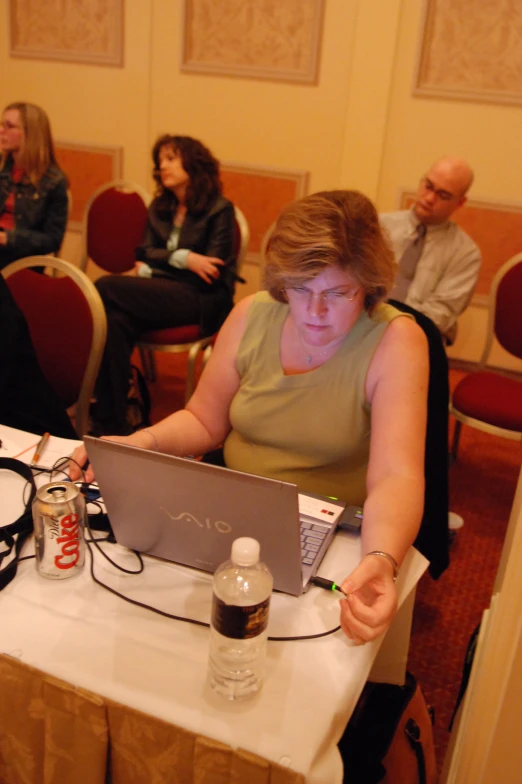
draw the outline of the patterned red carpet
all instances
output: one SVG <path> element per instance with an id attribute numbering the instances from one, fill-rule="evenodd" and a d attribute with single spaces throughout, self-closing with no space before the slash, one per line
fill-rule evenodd
<path id="1" fill-rule="evenodd" d="M 449 737 L 448 727 L 458 692 L 467 644 L 471 634 L 489 604 L 521 463 L 522 452 L 518 443 L 490 436 L 465 426 L 462 433 L 458 459 L 450 469 L 450 509 L 464 517 L 464 527 L 456 533 L 451 551 L 451 565 L 437 582 L 425 575 L 418 586 L 408 666 L 423 688 L 427 701 L 435 710 L 435 741 L 439 770 L 442 764 Z M 159 380 L 150 386 L 154 422 L 182 406 L 186 360 L 181 356 L 161 354 L 157 356 Z M 452 387 L 463 374 L 452 370 L 449 377 Z"/>

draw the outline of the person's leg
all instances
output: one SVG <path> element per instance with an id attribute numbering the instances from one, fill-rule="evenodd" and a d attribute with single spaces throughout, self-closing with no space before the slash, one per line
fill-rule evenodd
<path id="1" fill-rule="evenodd" d="M 126 415 L 126 403 L 129 385 L 131 355 L 138 336 L 145 331 L 198 322 L 200 313 L 199 297 L 196 291 L 191 288 L 166 279 L 144 279 L 128 276 L 107 276 L 98 280 L 96 285 L 104 304 L 107 317 L 107 339 L 95 390 L 96 404 L 94 414 L 99 431 L 112 434 L 125 434 L 128 430 Z"/>

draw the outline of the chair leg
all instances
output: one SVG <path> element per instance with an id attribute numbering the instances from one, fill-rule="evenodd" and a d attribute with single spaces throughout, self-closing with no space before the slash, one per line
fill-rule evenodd
<path id="1" fill-rule="evenodd" d="M 140 347 L 139 350 L 142 365 L 144 374 L 147 381 L 154 382 L 156 381 L 156 368 L 154 354 L 152 350 L 148 349 L 144 349 Z"/>
<path id="2" fill-rule="evenodd" d="M 460 421 L 456 420 L 455 425 L 452 444 L 451 456 L 453 461 L 456 461 L 457 457 L 459 443 L 462 424 Z"/>
<path id="3" fill-rule="evenodd" d="M 203 369 L 210 358 L 213 348 L 212 344 L 211 344 L 206 347 L 203 354 L 202 366 L 202 370 Z"/>

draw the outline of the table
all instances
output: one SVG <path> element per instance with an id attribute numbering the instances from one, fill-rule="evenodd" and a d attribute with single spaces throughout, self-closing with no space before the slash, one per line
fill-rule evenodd
<path id="1" fill-rule="evenodd" d="M 259 695 L 247 702 L 230 704 L 211 691 L 206 684 L 208 641 L 208 629 L 168 619 L 127 603 L 93 583 L 88 566 L 77 576 L 58 582 L 39 577 L 33 560 L 20 563 L 17 576 L 0 594 L 1 617 L 0 652 L 101 697 L 235 749 L 240 749 L 276 764 L 277 769 L 303 775 L 289 780 L 318 784 L 335 784 L 342 781 L 342 765 L 336 744 L 350 716 L 379 651 L 383 639 L 356 648 L 339 632 L 323 639 L 294 642 L 269 642 L 265 683 Z M 101 580 L 128 596 L 168 612 L 208 621 L 211 603 L 211 575 L 145 556 L 145 571 L 136 577 L 119 573 L 99 555 L 95 556 L 95 573 Z M 314 587 L 300 598 L 273 594 L 268 633 L 273 636 L 313 634 L 338 625 L 338 602 L 333 594 Z M 409 620 L 415 586 L 428 562 L 413 548 L 407 557 L 398 582 L 399 601 L 403 607 L 386 637 L 386 657 L 379 662 L 380 680 L 400 678 L 406 659 L 409 636 Z M 343 532 L 337 535 L 320 568 L 320 574 L 339 582 L 359 560 L 359 537 Z M 0 496 L 7 500 L 0 511 L 0 523 L 11 522 L 21 510 L 22 478 L 0 470 Z M 135 556 L 118 545 L 109 546 L 120 564 L 133 568 Z M 262 780 L 283 782 L 277 776 Z M 229 780 L 200 778 L 204 782 Z"/>

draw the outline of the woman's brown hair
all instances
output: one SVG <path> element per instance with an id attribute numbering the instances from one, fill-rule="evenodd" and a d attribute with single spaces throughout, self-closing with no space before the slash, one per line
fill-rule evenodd
<path id="1" fill-rule="evenodd" d="M 365 292 L 364 307 L 369 312 L 381 301 L 387 297 L 394 281 L 396 268 L 394 256 L 381 230 L 377 213 L 371 201 L 358 191 L 336 190 L 315 193 L 288 205 L 279 216 L 267 244 L 264 278 L 266 287 L 273 298 L 280 302 L 287 302 L 286 286 L 313 279 L 331 265 L 336 265 L 349 272 Z"/>
<path id="2" fill-rule="evenodd" d="M 153 176 L 156 183 L 156 197 L 158 201 L 159 211 L 172 212 L 177 204 L 177 199 L 173 192 L 163 186 L 159 169 L 159 155 L 162 148 L 167 147 L 180 154 L 183 167 L 189 177 L 185 201 L 188 213 L 196 214 L 206 212 L 222 193 L 222 188 L 219 163 L 209 150 L 199 141 L 189 136 L 174 136 L 166 134 L 158 138 L 153 148 L 152 155 L 154 163 Z"/>
<path id="3" fill-rule="evenodd" d="M 17 158 L 17 163 L 25 172 L 31 183 L 36 187 L 49 168 L 51 164 L 57 165 L 55 155 L 54 146 L 50 124 L 47 114 L 41 107 L 30 103 L 22 102 L 14 102 L 5 107 L 4 111 L 15 110 L 19 112 L 23 138 Z M 2 156 L 2 167 L 5 162 L 5 156 Z"/>

